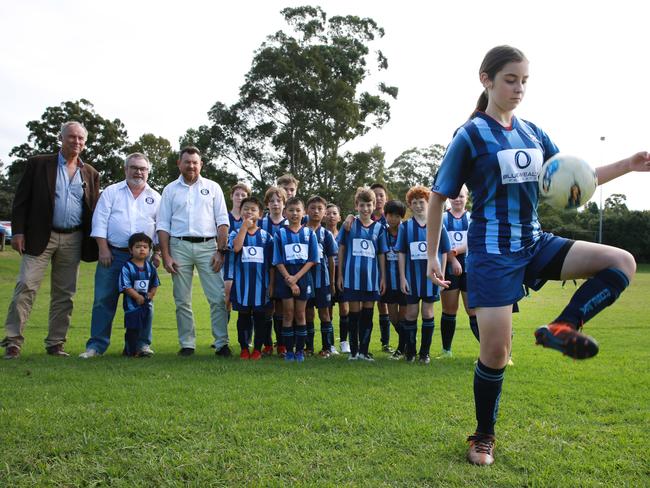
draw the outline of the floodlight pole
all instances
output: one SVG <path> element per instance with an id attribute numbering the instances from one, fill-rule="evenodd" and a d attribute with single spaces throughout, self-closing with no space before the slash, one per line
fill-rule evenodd
<path id="1" fill-rule="evenodd" d="M 603 186 L 599 184 L 600 188 L 600 194 L 599 217 L 599 224 L 598 243 L 602 243 L 603 221 Z M 605 136 L 601 136 L 600 139 L 603 143 L 605 142 L 606 138 Z"/>

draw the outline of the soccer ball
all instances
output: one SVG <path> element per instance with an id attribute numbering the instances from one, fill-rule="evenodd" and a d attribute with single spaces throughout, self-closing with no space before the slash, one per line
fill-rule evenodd
<path id="1" fill-rule="evenodd" d="M 543 163 L 539 178 L 539 192 L 542 202 L 558 209 L 574 209 L 586 204 L 593 194 L 598 184 L 595 170 L 584 160 L 574 156 L 562 154 L 557 154 Z"/>

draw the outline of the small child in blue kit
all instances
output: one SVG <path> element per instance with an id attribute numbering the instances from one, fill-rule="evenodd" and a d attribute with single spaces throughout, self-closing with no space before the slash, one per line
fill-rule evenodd
<path id="1" fill-rule="evenodd" d="M 160 283 L 156 269 L 149 260 L 150 252 L 153 244 L 151 238 L 143 233 L 135 233 L 129 239 L 128 246 L 132 257 L 124 264 L 119 279 L 119 291 L 124 293 L 123 305 L 124 309 L 125 337 L 124 355 L 135 357 L 150 357 L 154 352 L 148 347 L 151 342 L 151 337 L 153 313 L 153 306 L 152 302 Z"/>

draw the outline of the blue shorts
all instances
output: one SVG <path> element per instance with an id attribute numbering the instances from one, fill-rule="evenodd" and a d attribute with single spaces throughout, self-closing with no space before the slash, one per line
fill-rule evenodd
<path id="1" fill-rule="evenodd" d="M 231 296 L 231 302 L 233 310 L 240 312 L 247 312 L 254 311 L 252 312 L 261 311 L 266 311 L 272 308 L 272 304 L 271 300 L 262 305 L 256 306 L 242 305 L 232 300 L 232 294 Z"/>
<path id="2" fill-rule="evenodd" d="M 389 289 L 380 297 L 379 301 L 380 303 L 391 304 L 406 305 L 406 298 L 404 294 L 399 290 L 395 290 Z"/>
<path id="3" fill-rule="evenodd" d="M 540 239 L 530 247 L 507 255 L 485 253 L 473 251 L 467 255 L 466 262 L 467 266 L 468 308 L 487 307 L 497 307 L 514 304 L 525 295 L 524 286 L 537 291 L 550 279 L 558 279 L 562 263 L 574 241 L 547 233 L 543 233 Z"/>
<path id="4" fill-rule="evenodd" d="M 307 305 L 309 307 L 314 307 L 320 309 L 328 308 L 332 306 L 332 297 L 329 286 L 315 289 L 314 296 L 308 300 Z"/>
<path id="5" fill-rule="evenodd" d="M 367 291 L 357 290 L 345 288 L 341 297 L 341 302 L 366 302 L 377 301 L 380 299 L 380 295 L 378 291 Z"/>
<path id="6" fill-rule="evenodd" d="M 427 296 L 423 297 L 414 295 L 405 295 L 406 304 L 408 305 L 417 304 L 421 301 L 427 303 L 433 303 L 440 300 L 439 291 L 436 295 L 432 296 Z"/>
<path id="7" fill-rule="evenodd" d="M 314 296 L 314 291 L 311 279 L 308 279 L 309 273 L 306 274 L 297 282 L 300 289 L 300 293 L 298 296 L 294 296 L 291 290 L 280 273 L 276 272 L 274 295 L 273 298 L 278 299 L 286 299 L 293 298 L 293 299 L 306 301 Z"/>

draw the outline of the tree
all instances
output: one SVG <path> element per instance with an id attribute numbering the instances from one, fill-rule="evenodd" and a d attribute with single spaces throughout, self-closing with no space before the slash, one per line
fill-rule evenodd
<path id="1" fill-rule="evenodd" d="M 149 177 L 148 182 L 150 186 L 160 192 L 168 183 L 178 176 L 178 171 L 170 171 L 168 164 L 170 157 L 174 155 L 170 142 L 166 139 L 162 137 L 158 137 L 150 133 L 142 135 L 135 143 L 125 148 L 127 154 L 138 152 L 145 154 L 151 162 L 152 168 Z M 176 163 L 172 169 L 176 169 Z"/>
<path id="2" fill-rule="evenodd" d="M 82 159 L 86 160 L 99 171 L 103 186 L 119 181 L 124 178 L 123 165 L 124 149 L 127 143 L 127 133 L 120 119 L 109 120 L 104 118 L 95 112 L 93 104 L 84 98 L 79 100 L 63 102 L 59 106 L 47 107 L 39 120 L 32 120 L 26 124 L 30 131 L 27 142 L 13 148 L 9 155 L 16 158 L 9 168 L 9 179 L 14 186 L 22 175 L 27 158 L 38 154 L 59 152 L 60 147 L 58 139 L 61 125 L 67 121 L 77 121 L 82 123 L 88 131 L 88 138 Z"/>
<path id="3" fill-rule="evenodd" d="M 14 191 L 3 169 L 5 164 L 0 159 L 0 219 L 5 220 L 11 220 L 11 212 L 13 201 Z"/>
<path id="4" fill-rule="evenodd" d="M 620 214 L 629 212 L 626 203 L 626 195 L 622 194 L 613 194 L 605 200 L 604 211 L 610 213 Z"/>
<path id="5" fill-rule="evenodd" d="M 386 175 L 388 188 L 392 196 L 403 201 L 407 192 L 412 186 L 419 185 L 430 187 L 439 168 L 445 151 L 445 147 L 439 144 L 433 144 L 425 148 L 412 148 L 405 151 L 395 159 L 391 166 L 386 171 Z"/>
<path id="6" fill-rule="evenodd" d="M 216 156 L 246 174 L 258 189 L 266 188 L 281 174 L 291 171 L 301 182 L 301 193 L 331 194 L 333 188 L 347 188 L 351 185 L 342 169 L 350 155 L 341 156 L 340 150 L 346 143 L 366 133 L 373 127 L 380 128 L 391 119 L 388 99 L 397 97 L 397 88 L 379 83 L 375 93 L 360 90 L 361 85 L 375 70 L 380 71 L 387 68 L 387 60 L 379 50 L 374 52 L 375 58 L 371 61 L 369 44 L 384 35 L 384 31 L 372 19 L 353 16 L 335 16 L 330 18 L 318 7 L 285 8 L 281 13 L 291 29 L 290 33 L 280 31 L 270 36 L 255 53 L 250 69 L 241 88 L 238 102 L 229 107 L 218 101 L 208 113 L 212 126 L 205 128 L 212 142 L 212 148 Z"/>

